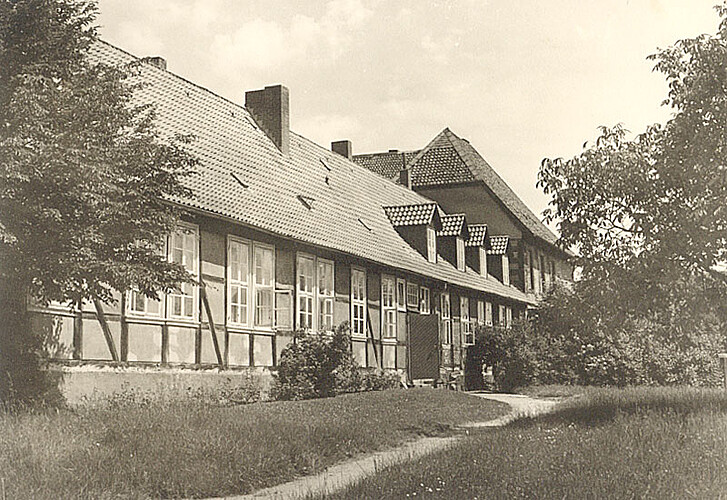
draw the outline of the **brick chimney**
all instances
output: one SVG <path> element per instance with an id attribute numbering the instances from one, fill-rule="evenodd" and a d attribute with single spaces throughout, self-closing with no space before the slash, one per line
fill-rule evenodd
<path id="1" fill-rule="evenodd" d="M 286 157 L 289 153 L 289 137 L 290 133 L 289 118 L 289 89 L 282 85 L 267 86 L 260 90 L 249 91 L 245 92 L 245 106 L 252 115 L 256 122 Z"/>
<path id="2" fill-rule="evenodd" d="M 350 160 L 352 159 L 352 144 L 350 140 L 342 140 L 336 141 L 331 143 L 331 150 L 336 153 L 340 155 L 345 157 Z"/>
<path id="3" fill-rule="evenodd" d="M 412 188 L 411 179 L 411 170 L 407 168 L 403 168 L 405 169 L 400 170 L 399 179 L 399 183 L 404 186 L 410 189 Z"/>
<path id="4" fill-rule="evenodd" d="M 165 59 L 159 56 L 149 56 L 143 58 L 143 61 L 162 70 L 167 70 L 167 64 Z"/>

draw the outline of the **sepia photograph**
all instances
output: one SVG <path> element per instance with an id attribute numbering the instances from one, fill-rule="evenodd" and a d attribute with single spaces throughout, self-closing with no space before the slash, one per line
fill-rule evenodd
<path id="1" fill-rule="evenodd" d="M 0 500 L 225 499 L 321 500 L 354 499 L 727 499 L 727 0 L 0 0 Z"/>

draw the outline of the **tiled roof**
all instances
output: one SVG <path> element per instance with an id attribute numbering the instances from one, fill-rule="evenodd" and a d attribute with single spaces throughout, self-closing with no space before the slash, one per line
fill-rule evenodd
<path id="1" fill-rule="evenodd" d="M 535 303 L 517 289 L 483 277 L 473 270 L 461 272 L 443 259 L 431 264 L 398 234 L 383 210 L 386 206 L 432 204 L 431 200 L 394 183 L 291 131 L 289 155 L 285 156 L 256 124 L 245 108 L 169 72 L 144 63 L 140 68 L 140 77 L 145 84 L 134 96 L 141 102 L 153 102 L 156 106 L 156 125 L 162 137 L 170 137 L 176 134 L 190 134 L 196 139 L 186 147 L 200 159 L 199 174 L 185 179 L 195 195 L 192 200 L 174 200 L 200 213 L 212 215 L 282 237 L 355 256 L 364 260 L 425 277 L 527 303 Z M 93 45 L 90 56 L 94 60 L 111 64 L 128 63 L 138 58 L 104 42 Z"/>
<path id="2" fill-rule="evenodd" d="M 468 224 L 469 237 L 465 244 L 466 246 L 471 247 L 486 246 L 487 240 L 487 224 Z"/>
<path id="3" fill-rule="evenodd" d="M 412 188 L 420 188 L 482 181 L 523 226 L 535 236 L 553 245 L 557 242 L 557 238 L 522 201 L 488 163 L 467 141 L 458 137 L 446 127 L 424 148 L 415 154 L 408 164 L 411 171 Z M 374 161 L 377 155 L 386 155 L 386 152 L 377 154 L 359 155 L 353 160 L 368 168 Z M 374 170 L 393 179 L 398 173 L 388 175 L 387 172 Z M 360 161 L 361 157 L 367 157 L 366 162 Z"/>
<path id="4" fill-rule="evenodd" d="M 437 236 L 458 236 L 462 235 L 465 240 L 469 237 L 466 223 L 465 214 L 442 215 L 442 229 L 437 232 Z"/>
<path id="5" fill-rule="evenodd" d="M 432 202 L 414 205 L 403 205 L 388 207 L 383 207 L 386 214 L 394 227 L 418 225 L 427 225 L 431 222 L 433 218 L 439 219 L 438 212 L 438 208 L 437 204 Z"/>
<path id="6" fill-rule="evenodd" d="M 495 236 L 490 236 L 489 240 L 490 242 L 490 248 L 488 251 L 489 254 L 499 255 L 506 254 L 509 243 L 509 236 L 505 235 L 497 235 Z"/>
<path id="7" fill-rule="evenodd" d="M 396 151 L 390 151 L 388 152 L 370 154 L 354 155 L 353 160 L 357 163 L 378 174 L 391 179 L 398 180 L 399 173 L 419 151 L 406 151 L 402 152 Z"/>

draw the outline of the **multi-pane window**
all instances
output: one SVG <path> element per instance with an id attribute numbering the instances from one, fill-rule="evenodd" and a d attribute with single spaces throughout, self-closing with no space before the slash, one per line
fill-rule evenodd
<path id="1" fill-rule="evenodd" d="M 420 300 L 420 304 L 419 309 L 421 314 L 430 314 L 430 292 L 429 288 L 425 287 L 419 287 Z"/>
<path id="2" fill-rule="evenodd" d="M 184 225 L 169 237 L 168 256 L 171 262 L 180 264 L 192 275 L 198 278 L 199 271 L 198 252 L 198 231 L 196 226 Z M 181 283 L 175 291 L 168 293 L 168 314 L 170 318 L 191 320 L 196 317 L 198 287 L 190 283 Z"/>
<path id="3" fill-rule="evenodd" d="M 283 313 L 275 310 L 274 259 L 274 248 L 270 246 L 253 242 L 230 236 L 228 240 L 227 259 L 227 313 L 228 323 L 232 326 L 272 328 L 274 324 L 274 315 L 283 318 Z M 281 321 L 282 327 L 290 321 Z"/>
<path id="4" fill-rule="evenodd" d="M 477 321 L 479 325 L 484 325 L 485 323 L 485 305 L 483 300 L 478 300 L 477 303 Z"/>
<path id="5" fill-rule="evenodd" d="M 250 275 L 249 263 L 250 251 L 250 244 L 230 238 L 228 242 L 228 320 L 230 324 L 239 325 L 248 325 L 249 274 Z"/>
<path id="6" fill-rule="evenodd" d="M 395 282 L 394 278 L 386 275 L 382 275 L 382 308 L 383 330 L 384 337 L 392 338 L 396 338 L 396 320 L 397 312 Z"/>
<path id="7" fill-rule="evenodd" d="M 504 285 L 510 285 L 510 277 L 509 258 L 507 254 L 502 254 L 502 269 L 503 279 L 502 281 Z"/>
<path id="8" fill-rule="evenodd" d="M 333 313 L 334 309 L 334 265 L 331 261 L 304 254 L 297 254 L 297 297 L 298 328 L 328 331 L 332 331 L 334 327 Z"/>
<path id="9" fill-rule="evenodd" d="M 272 247 L 256 244 L 253 246 L 254 262 L 254 280 L 253 284 L 255 309 L 254 322 L 254 326 L 272 328 L 273 324 L 274 300 L 274 251 Z"/>
<path id="10" fill-rule="evenodd" d="M 460 297 L 460 314 L 462 327 L 463 341 L 463 345 L 469 345 L 474 344 L 474 335 L 471 322 L 470 323 L 469 306 L 469 298 L 465 297 Z"/>
<path id="11" fill-rule="evenodd" d="M 488 301 L 488 302 L 485 303 L 485 325 L 489 326 L 493 326 L 493 310 L 492 303 Z"/>
<path id="12" fill-rule="evenodd" d="M 407 283 L 407 307 L 410 309 L 418 309 L 419 305 L 419 288 L 417 284 L 413 283 Z"/>
<path id="13" fill-rule="evenodd" d="M 315 260 L 313 256 L 298 254 L 297 261 L 297 292 L 298 328 L 305 329 L 313 329 L 313 308 L 315 293 Z"/>
<path id="14" fill-rule="evenodd" d="M 507 306 L 505 312 L 506 310 L 506 326 L 507 328 L 511 328 L 513 319 L 511 306 Z"/>
<path id="15" fill-rule="evenodd" d="M 448 292 L 443 292 L 441 295 L 441 317 L 443 328 L 443 344 L 452 344 L 452 335 L 451 312 L 450 296 Z"/>
<path id="16" fill-rule="evenodd" d="M 429 262 L 436 263 L 437 259 L 437 247 L 436 234 L 435 229 L 431 227 L 427 227 L 427 257 Z"/>
<path id="17" fill-rule="evenodd" d="M 503 305 L 499 305 L 498 310 L 498 322 L 499 326 L 503 327 L 507 326 L 506 319 L 506 307 Z"/>
<path id="18" fill-rule="evenodd" d="M 456 255 L 457 269 L 461 271 L 465 271 L 465 245 L 464 240 L 460 237 L 456 237 Z"/>
<path id="19" fill-rule="evenodd" d="M 318 259 L 318 303 L 319 329 L 326 331 L 332 331 L 334 327 L 333 322 L 334 296 L 334 265 L 332 261 L 322 259 Z"/>
<path id="20" fill-rule="evenodd" d="M 479 247 L 480 270 L 480 274 L 485 277 L 488 275 L 487 262 L 487 258 L 486 249 L 482 247 Z"/>
<path id="21" fill-rule="evenodd" d="M 351 270 L 351 332 L 353 336 L 366 336 L 366 274 L 364 270 L 353 268 Z"/>
<path id="22" fill-rule="evenodd" d="M 403 279 L 397 279 L 397 301 L 398 309 L 402 311 L 406 311 L 406 281 Z"/>

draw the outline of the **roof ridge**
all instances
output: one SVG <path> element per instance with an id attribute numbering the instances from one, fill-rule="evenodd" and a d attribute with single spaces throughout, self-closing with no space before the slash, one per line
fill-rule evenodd
<path id="1" fill-rule="evenodd" d="M 434 142 L 447 132 L 451 132 L 448 127 L 444 129 L 437 134 L 433 139 L 429 141 L 426 146 L 419 150 L 417 154 L 406 164 L 405 168 L 408 169 L 416 163 L 426 152 L 430 150 L 430 148 Z"/>

